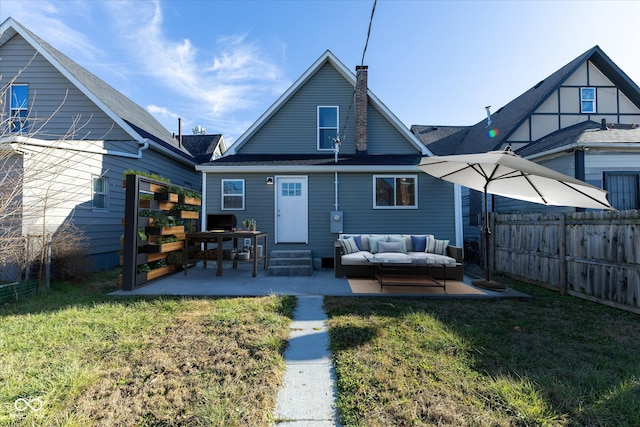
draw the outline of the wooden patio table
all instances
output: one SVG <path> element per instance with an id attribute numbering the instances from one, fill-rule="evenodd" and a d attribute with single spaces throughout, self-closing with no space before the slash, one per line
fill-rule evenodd
<path id="1" fill-rule="evenodd" d="M 268 267 L 267 246 L 267 233 L 258 231 L 223 231 L 219 232 L 215 231 L 210 231 L 206 232 L 187 233 L 185 239 L 184 270 L 184 274 L 187 275 L 188 255 L 189 244 L 200 243 L 204 244 L 205 251 L 208 243 L 216 243 L 217 267 L 216 276 L 222 276 L 223 254 L 223 243 L 225 240 L 233 240 L 233 248 L 237 250 L 238 246 L 238 239 L 251 239 L 253 251 L 253 258 L 248 260 L 253 262 L 253 270 L 252 277 L 256 277 L 258 261 L 263 260 L 265 271 Z M 258 242 L 261 237 L 263 240 L 263 249 L 262 256 L 258 256 Z M 237 258 L 233 260 L 233 268 L 236 269 L 238 261 L 243 262 Z"/>

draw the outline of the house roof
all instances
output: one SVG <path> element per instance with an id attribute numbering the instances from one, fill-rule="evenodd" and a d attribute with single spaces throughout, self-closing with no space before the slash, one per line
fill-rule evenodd
<path id="1" fill-rule="evenodd" d="M 12 18 L 8 18 L 0 26 L 0 47 L 17 34 L 24 39 L 70 81 L 134 139 L 139 140 L 147 138 L 158 147 L 185 160 L 194 161 L 187 150 L 178 146 L 178 142 L 169 131 L 165 128 L 148 112 L 108 84 L 62 53 Z"/>
<path id="2" fill-rule="evenodd" d="M 453 154 L 458 146 L 465 137 L 470 128 L 469 126 L 452 126 L 426 125 L 412 125 L 411 128 L 412 133 L 417 136 L 420 141 L 435 155 L 448 155 Z"/>
<path id="3" fill-rule="evenodd" d="M 225 149 L 223 136 L 220 134 L 213 134 L 209 135 L 182 135 L 182 144 L 196 159 L 198 164 L 211 161 L 217 147 L 219 147 L 219 152 L 224 153 Z"/>
<path id="4" fill-rule="evenodd" d="M 640 88 L 601 50 L 599 46 L 595 46 L 561 68 L 491 115 L 492 127 L 500 132 L 495 138 L 488 135 L 487 121 L 483 120 L 472 126 L 453 154 L 463 154 L 483 152 L 499 149 L 529 116 L 568 78 L 586 61 L 590 61 L 618 87 L 619 87 L 634 104 L 640 107 Z"/>
<path id="5" fill-rule="evenodd" d="M 278 98 L 258 119 L 229 149 L 227 153 L 230 155 L 237 153 L 240 148 L 249 141 L 254 134 L 273 116 L 275 115 L 286 102 L 302 88 L 306 82 L 310 79 L 327 63 L 331 64 L 355 89 L 356 79 L 355 74 L 348 69 L 330 50 L 327 50 L 295 81 L 293 85 Z M 369 104 L 378 110 L 382 116 L 386 118 L 399 133 L 403 136 L 423 155 L 433 155 L 382 102 L 368 89 L 368 96 Z"/>
<path id="6" fill-rule="evenodd" d="M 640 144 L 640 127 L 627 124 L 618 124 L 613 127 L 603 129 L 601 124 L 591 121 L 586 121 L 558 131 L 547 136 L 516 151 L 520 156 L 529 157 L 552 151 L 555 152 L 565 150 L 569 151 L 578 148 L 592 147 L 601 144 L 605 144 L 610 147 L 618 143 L 618 148 L 633 147 L 637 149 Z"/>

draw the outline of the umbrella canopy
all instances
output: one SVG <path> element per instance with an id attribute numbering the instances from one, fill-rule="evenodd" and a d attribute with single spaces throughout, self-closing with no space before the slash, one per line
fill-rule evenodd
<path id="1" fill-rule="evenodd" d="M 613 209 L 605 197 L 608 192 L 579 180 L 552 170 L 520 157 L 509 150 L 476 154 L 428 157 L 421 161 L 419 168 L 432 176 L 483 192 L 546 205 L 565 206 L 600 209 Z"/>
<path id="2" fill-rule="evenodd" d="M 600 209 L 614 209 L 607 200 L 605 191 L 597 187 L 547 168 L 525 159 L 506 149 L 506 150 L 475 154 L 427 157 L 422 160 L 418 167 L 429 175 L 473 189 L 484 192 L 484 208 L 485 270 L 486 280 L 473 282 L 479 286 L 498 289 L 502 286 L 490 280 L 489 257 L 489 238 L 487 193 L 546 205 L 567 206 Z"/>

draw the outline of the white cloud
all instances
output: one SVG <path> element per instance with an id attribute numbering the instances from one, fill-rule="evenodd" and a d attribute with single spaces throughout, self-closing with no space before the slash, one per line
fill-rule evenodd
<path id="1" fill-rule="evenodd" d="M 12 17 L 45 41 L 70 56 L 80 56 L 89 60 L 94 60 L 105 54 L 96 46 L 91 44 L 85 34 L 66 25 L 63 20 L 70 13 L 80 16 L 76 19 L 82 19 L 83 15 L 87 13 L 86 3 L 79 1 L 60 2 L 24 0 L 2 0 L 2 7 L 0 7 L 0 21 L 4 21 L 7 17 Z"/>
<path id="2" fill-rule="evenodd" d="M 271 94 L 273 86 L 283 87 L 282 72 L 273 60 L 255 43 L 247 42 L 248 34 L 230 35 L 218 38 L 216 46 L 217 51 L 205 51 L 194 45 L 190 39 L 172 40 L 163 32 L 164 18 L 159 2 L 125 2 L 109 2 L 113 15 L 118 17 L 117 24 L 121 29 L 117 32 L 122 39 L 122 47 L 127 51 L 131 61 L 136 61 L 143 73 L 152 76 L 168 89 L 178 93 L 190 110 L 181 114 L 204 117 L 210 120 L 222 120 L 224 116 L 240 110 L 250 109 L 262 104 L 260 98 Z"/>

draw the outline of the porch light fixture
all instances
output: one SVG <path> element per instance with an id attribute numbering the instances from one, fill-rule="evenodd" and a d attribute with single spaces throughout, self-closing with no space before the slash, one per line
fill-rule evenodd
<path id="1" fill-rule="evenodd" d="M 273 185 L 274 181 L 273 182 L 273 177 L 267 177 L 266 183 L 269 185 Z"/>

